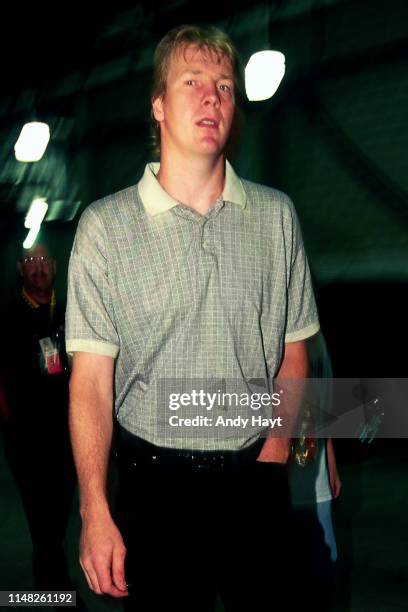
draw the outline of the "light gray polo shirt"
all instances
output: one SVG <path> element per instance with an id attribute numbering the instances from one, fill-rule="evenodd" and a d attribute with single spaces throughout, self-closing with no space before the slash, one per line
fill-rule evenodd
<path id="1" fill-rule="evenodd" d="M 239 428 L 206 432 L 189 427 L 169 427 L 168 422 L 169 410 L 163 390 L 163 381 L 169 381 L 171 391 L 201 384 L 214 390 L 227 388 L 245 389 L 249 379 L 273 378 L 280 364 L 284 343 L 302 340 L 316 333 L 319 326 L 308 266 L 293 204 L 285 194 L 270 188 L 239 179 L 227 161 L 224 192 L 205 216 L 171 198 L 156 180 L 159 164 L 148 164 L 139 184 L 93 203 L 84 212 L 79 223 L 70 259 L 66 332 L 67 350 L 88 352 L 115 357 L 115 411 L 120 424 L 131 432 L 157 445 L 181 448 L 239 449 L 251 443 L 263 428 Z M 209 410 L 196 408 L 194 414 L 209 416 Z M 220 412 L 229 413 L 224 405 Z"/>

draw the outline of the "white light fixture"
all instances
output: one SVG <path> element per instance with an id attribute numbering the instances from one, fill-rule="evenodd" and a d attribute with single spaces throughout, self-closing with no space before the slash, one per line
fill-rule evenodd
<path id="1" fill-rule="evenodd" d="M 271 98 L 277 90 L 285 73 L 285 58 L 284 54 L 278 51 L 266 50 L 254 53 L 250 58 L 245 69 L 245 85 L 247 97 L 251 101 L 259 101 Z"/>
<path id="2" fill-rule="evenodd" d="M 26 249 L 30 249 L 33 245 L 37 237 L 38 233 L 40 229 L 40 226 L 35 226 L 31 228 L 30 229 L 26 238 L 23 243 L 23 248 Z"/>
<path id="3" fill-rule="evenodd" d="M 45 198 L 35 198 L 31 204 L 25 219 L 24 226 L 29 229 L 28 235 L 23 243 L 23 249 L 30 249 L 34 243 L 36 239 L 41 226 L 41 224 L 48 210 L 48 205 Z"/>
<path id="4" fill-rule="evenodd" d="M 21 162 L 35 162 L 41 159 L 47 147 L 50 137 L 50 130 L 48 124 L 40 122 L 32 122 L 24 124 L 14 148 L 16 159 Z"/>
<path id="5" fill-rule="evenodd" d="M 37 226 L 40 226 L 45 216 L 48 209 L 48 205 L 45 198 L 35 198 L 32 202 L 29 209 L 25 219 L 24 226 L 25 227 L 30 229 Z"/>

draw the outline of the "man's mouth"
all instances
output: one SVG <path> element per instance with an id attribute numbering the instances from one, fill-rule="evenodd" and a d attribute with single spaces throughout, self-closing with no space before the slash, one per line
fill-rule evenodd
<path id="1" fill-rule="evenodd" d="M 205 118 L 197 122 L 197 125 L 201 127 L 217 128 L 218 126 L 218 121 L 214 120 L 216 119 Z"/>

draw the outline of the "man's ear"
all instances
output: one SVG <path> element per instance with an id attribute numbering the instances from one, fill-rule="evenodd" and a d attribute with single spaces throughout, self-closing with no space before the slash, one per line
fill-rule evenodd
<path id="1" fill-rule="evenodd" d="M 20 276 L 23 276 L 22 265 L 20 261 L 17 261 L 16 266 L 18 272 Z"/>
<path id="2" fill-rule="evenodd" d="M 152 110 L 154 118 L 156 121 L 160 122 L 164 120 L 164 113 L 163 96 L 155 97 L 152 101 Z"/>

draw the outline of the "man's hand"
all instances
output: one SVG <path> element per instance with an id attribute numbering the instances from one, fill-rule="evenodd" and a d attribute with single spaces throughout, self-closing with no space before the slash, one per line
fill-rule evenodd
<path id="1" fill-rule="evenodd" d="M 256 461 L 263 462 L 274 462 L 279 463 L 286 464 L 288 460 L 290 452 L 290 440 L 287 438 L 270 438 L 266 439 L 262 449 Z"/>
<path id="2" fill-rule="evenodd" d="M 332 493 L 334 499 L 337 499 L 339 497 L 341 489 L 341 481 L 336 467 L 332 468 L 334 469 L 329 470 L 329 475 L 330 485 Z"/>
<path id="3" fill-rule="evenodd" d="M 125 579 L 124 563 L 126 554 L 126 550 L 120 533 L 110 516 L 94 515 L 83 515 L 82 530 L 80 544 L 80 564 L 83 570 L 89 586 L 98 595 L 110 595 L 117 598 L 128 596 L 127 585 Z"/>
<path id="4" fill-rule="evenodd" d="M 330 486 L 332 493 L 334 499 L 338 498 L 340 494 L 341 488 L 341 482 L 337 467 L 337 465 L 333 443 L 331 438 L 326 440 L 327 450 L 327 458 L 329 477 Z"/>

